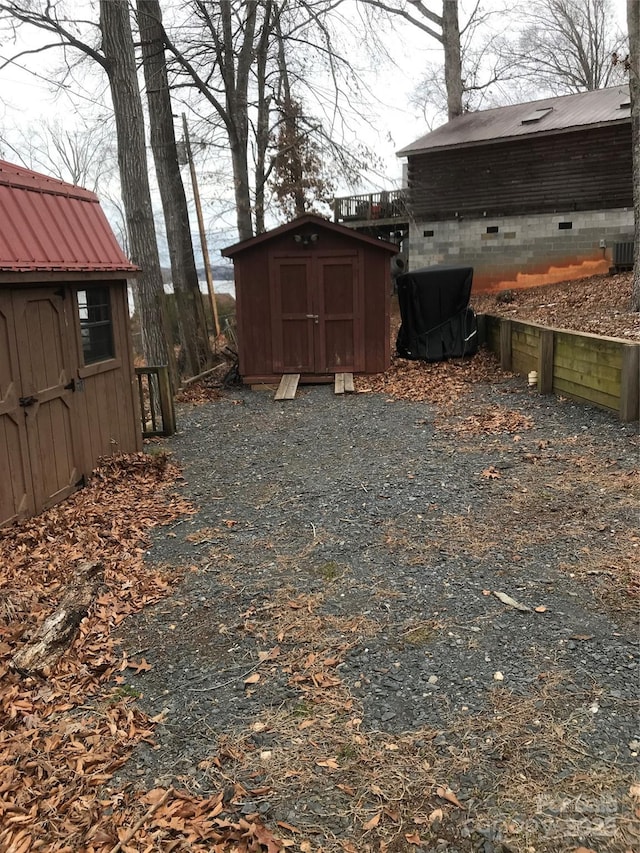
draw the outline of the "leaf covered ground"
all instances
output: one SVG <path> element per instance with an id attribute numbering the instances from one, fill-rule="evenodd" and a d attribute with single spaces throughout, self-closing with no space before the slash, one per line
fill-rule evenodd
<path id="1" fill-rule="evenodd" d="M 598 275 L 578 280 L 528 289 L 516 289 L 496 294 L 481 294 L 472 296 L 472 307 L 478 312 L 530 321 L 548 326 L 640 341 L 640 313 L 630 311 L 632 273 L 619 273 L 612 275 Z"/>
<path id="2" fill-rule="evenodd" d="M 188 461 L 189 500 L 180 471 L 163 453 L 106 460 L 86 489 L 37 517 L 0 533 L 0 852 L 25 853 L 32 850 L 97 853 L 198 850 L 219 853 L 367 853 L 579 851 L 630 853 L 640 848 L 640 790 L 626 760 L 592 758 L 595 712 L 625 718 L 631 707 L 615 695 L 625 674 L 615 676 L 640 593 L 637 533 L 628 520 L 639 490 L 639 470 L 628 462 L 632 431 L 597 415 L 591 436 L 589 409 L 538 399 L 500 370 L 492 356 L 482 352 L 473 360 L 432 365 L 395 359 L 386 375 L 357 379 L 357 397 L 317 399 L 305 388 L 287 410 L 276 410 L 259 395 L 193 388 L 184 398 L 185 433 L 175 447 Z M 80 561 L 101 560 L 107 580 L 72 646 L 49 676 L 27 678 L 11 670 L 11 657 L 52 610 Z M 489 513 L 464 496 L 410 503 L 413 487 L 464 478 L 476 497 L 489 501 Z M 475 677 L 476 657 L 489 682 L 478 686 L 484 705 L 468 708 L 455 698 Z M 353 426 L 330 434 L 343 404 L 361 413 Z M 581 678 L 574 669 L 574 655 L 586 655 L 592 670 Z M 423 436 L 410 459 L 405 448 L 409 431 Z M 441 709 L 443 718 L 420 717 L 425 702 Z M 545 652 L 547 624 L 563 639 Z M 567 796 L 571 809 L 563 816 L 553 790 Z M 608 614 L 616 614 L 618 635 L 607 637 Z M 429 584 L 413 586 L 415 573 L 428 572 Z M 466 584 L 469 564 L 484 576 Z M 498 670 L 499 648 L 513 646 Z M 420 672 L 425 680 L 403 695 Z M 610 666 L 612 683 L 598 681 Z M 519 683 L 518 666 L 532 675 Z M 628 756 L 633 743 L 618 746 Z"/>

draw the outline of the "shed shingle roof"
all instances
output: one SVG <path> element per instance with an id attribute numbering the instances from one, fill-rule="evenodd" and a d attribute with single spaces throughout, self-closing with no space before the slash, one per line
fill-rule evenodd
<path id="1" fill-rule="evenodd" d="M 79 273 L 96 272 L 132 274 L 139 270 L 125 256 L 117 241 L 95 194 L 84 189 L 4 161 L 0 160 L 0 273 L 35 272 L 60 272 Z"/>
<path id="2" fill-rule="evenodd" d="M 464 114 L 429 133 L 397 152 L 397 156 L 406 156 L 432 150 L 499 142 L 506 139 L 579 130 L 585 127 L 630 122 L 629 97 L 628 87 L 624 85 L 594 91 L 556 97 Z M 621 108 L 621 104 L 627 104 L 627 108 Z"/>

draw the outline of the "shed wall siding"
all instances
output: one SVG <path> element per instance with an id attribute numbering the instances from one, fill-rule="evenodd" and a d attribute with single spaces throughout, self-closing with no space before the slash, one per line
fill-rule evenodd
<path id="1" fill-rule="evenodd" d="M 474 292 L 534 286 L 606 272 L 611 264 L 612 243 L 633 238 L 633 208 L 616 210 L 566 211 L 560 213 L 502 217 L 487 217 L 448 221 L 420 219 L 411 224 L 409 243 L 410 269 L 439 264 L 462 264 L 474 267 Z M 560 229 L 559 224 L 571 222 L 571 229 Z M 497 232 L 487 233 L 487 228 L 497 228 Z M 425 236 L 425 232 L 433 232 L 433 236 Z"/>
<path id="2" fill-rule="evenodd" d="M 389 311 L 391 284 L 388 247 L 367 244 L 350 232 L 343 234 L 326 227 L 323 222 L 303 222 L 300 227 L 249 246 L 234 256 L 240 373 L 244 380 L 250 382 L 271 381 L 283 372 L 278 364 L 282 330 L 276 309 L 280 291 L 276 277 L 283 264 L 294 264 L 298 261 L 309 261 L 314 298 L 320 306 L 325 304 L 326 293 L 321 297 L 323 276 L 331 276 L 332 264 L 337 263 L 336 275 L 344 276 L 344 265 L 352 266 L 345 305 L 345 317 L 336 319 L 336 304 L 323 313 L 316 331 L 321 337 L 314 342 L 316 353 L 314 370 L 308 373 L 301 371 L 303 376 L 326 376 L 338 369 L 331 357 L 326 365 L 321 353 L 345 333 L 339 323 L 353 322 L 353 372 L 375 373 L 385 370 L 389 363 Z M 294 233 L 317 233 L 319 238 L 307 247 L 294 242 Z"/>
<path id="3" fill-rule="evenodd" d="M 632 206 L 631 124 L 626 124 L 551 135 L 542 135 L 537 139 L 521 139 L 442 151 L 433 151 L 410 156 L 408 163 L 409 199 L 413 217 L 422 220 L 445 220 L 457 217 L 527 214 L 572 210 L 608 209 Z"/>

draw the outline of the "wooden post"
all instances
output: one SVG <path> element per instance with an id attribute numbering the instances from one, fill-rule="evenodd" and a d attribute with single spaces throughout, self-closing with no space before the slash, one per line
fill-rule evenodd
<path id="1" fill-rule="evenodd" d="M 502 369 L 507 371 L 511 371 L 512 365 L 512 323 L 510 319 L 501 318 L 500 323 L 500 361 Z"/>
<path id="2" fill-rule="evenodd" d="M 216 337 L 220 336 L 220 327 L 216 300 L 204 223 L 195 167 L 193 160 L 186 115 L 182 113 L 183 128 L 185 139 L 185 148 L 189 164 L 196 210 L 198 222 L 205 273 L 212 309 Z"/>
<path id="3" fill-rule="evenodd" d="M 487 341 L 486 326 L 486 314 L 477 314 L 476 317 L 478 333 L 478 341 L 479 345 L 485 345 Z"/>
<path id="4" fill-rule="evenodd" d="M 173 396 L 169 379 L 168 367 L 163 365 L 157 367 L 158 383 L 160 399 L 160 407 L 163 423 L 163 434 L 166 436 L 173 435 L 176 431 L 176 425 L 174 403 Z"/>
<path id="5" fill-rule="evenodd" d="M 629 344 L 622 347 L 622 355 L 619 417 L 621 421 L 626 422 L 638 419 L 639 415 L 640 383 L 640 344 Z"/>
<path id="6" fill-rule="evenodd" d="M 553 390 L 554 339 L 554 333 L 552 329 L 544 328 L 540 330 L 539 345 L 538 372 L 538 390 L 540 394 L 551 394 Z"/>

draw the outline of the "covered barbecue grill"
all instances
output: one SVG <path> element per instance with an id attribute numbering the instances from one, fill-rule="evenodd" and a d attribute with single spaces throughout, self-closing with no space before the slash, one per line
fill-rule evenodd
<path id="1" fill-rule="evenodd" d="M 402 323 L 397 338 L 396 346 L 398 355 L 403 358 L 436 361 L 476 354 L 478 347 L 477 324 L 475 314 L 469 306 L 473 276 L 473 267 L 431 266 L 400 275 L 396 281 Z"/>

